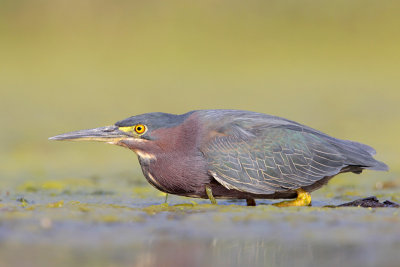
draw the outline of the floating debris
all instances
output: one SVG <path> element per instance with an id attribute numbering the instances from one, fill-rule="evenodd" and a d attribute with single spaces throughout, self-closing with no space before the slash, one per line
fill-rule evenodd
<path id="1" fill-rule="evenodd" d="M 339 205 L 336 207 L 359 207 L 370 208 L 387 207 L 400 208 L 400 205 L 394 202 L 387 200 L 383 202 L 379 202 L 379 201 L 376 196 L 373 196 L 361 199 Z"/>
<path id="2" fill-rule="evenodd" d="M 27 207 L 28 205 L 29 203 L 30 205 L 30 201 L 29 201 L 23 197 L 19 197 L 21 198 L 17 198 L 16 201 L 21 202 L 20 206 L 23 207 Z"/>

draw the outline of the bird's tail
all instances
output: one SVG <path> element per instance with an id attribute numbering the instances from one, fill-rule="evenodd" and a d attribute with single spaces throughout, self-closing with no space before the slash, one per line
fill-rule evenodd
<path id="1" fill-rule="evenodd" d="M 360 143 L 352 141 L 344 140 L 340 140 L 340 142 L 335 145 L 339 150 L 346 158 L 346 163 L 349 165 L 359 166 L 363 169 L 367 169 L 381 171 L 388 171 L 389 167 L 384 163 L 373 158 L 376 153 L 375 149 L 367 145 Z"/>

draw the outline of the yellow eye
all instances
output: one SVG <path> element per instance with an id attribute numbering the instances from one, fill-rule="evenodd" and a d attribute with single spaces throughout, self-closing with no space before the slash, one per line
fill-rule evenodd
<path id="1" fill-rule="evenodd" d="M 139 134 L 141 134 L 145 132 L 146 128 L 146 126 L 141 124 L 137 124 L 134 129 L 135 129 L 135 132 Z"/>

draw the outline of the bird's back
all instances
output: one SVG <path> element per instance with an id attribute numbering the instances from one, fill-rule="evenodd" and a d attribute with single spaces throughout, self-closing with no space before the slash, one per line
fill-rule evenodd
<path id="1" fill-rule="evenodd" d="M 210 171 L 217 180 L 228 188 L 246 191 L 254 193 L 272 193 L 296 188 L 309 186 L 329 176 L 333 176 L 344 171 L 360 172 L 364 169 L 387 170 L 387 165 L 374 159 L 375 150 L 369 146 L 356 142 L 338 139 L 296 122 L 282 118 L 265 114 L 246 111 L 230 110 L 205 110 L 196 112 L 207 129 L 221 133 L 202 145 L 202 150 L 209 164 Z"/>

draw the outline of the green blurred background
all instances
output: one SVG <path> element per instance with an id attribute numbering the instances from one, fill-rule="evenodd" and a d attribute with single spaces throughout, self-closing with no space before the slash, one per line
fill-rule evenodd
<path id="1" fill-rule="evenodd" d="M 332 209 L 320 207 L 329 204 L 337 204 L 372 195 L 399 203 L 400 173 L 399 153 L 400 149 L 400 1 L 337 0 L 329 1 L 233 1 L 182 1 L 0 0 L 0 266 L 181 266 L 229 266 L 397 266 L 399 261 L 400 219 L 398 210 L 350 208 Z M 103 144 L 51 142 L 46 138 L 65 132 L 108 125 L 132 115 L 157 111 L 178 113 L 207 108 L 246 109 L 285 117 L 305 124 L 339 138 L 362 142 L 377 148 L 377 158 L 387 163 L 391 169 L 388 173 L 366 172 L 359 176 L 352 174 L 340 175 L 313 195 L 313 207 L 280 209 L 274 207 L 266 200 L 254 208 L 241 207 L 242 202 L 221 202 L 219 206 L 200 205 L 209 201 L 170 196 L 164 205 L 164 196 L 150 186 L 143 177 L 135 155 L 129 150 Z"/>
<path id="2" fill-rule="evenodd" d="M 156 111 L 182 113 L 195 109 L 222 108 L 251 110 L 285 117 L 303 123 L 339 138 L 354 140 L 368 144 L 377 149 L 379 158 L 390 165 L 392 176 L 399 174 L 400 90 L 400 2 L 395 1 L 139 1 L 9 1 L 0 2 L 0 114 L 1 128 L 0 173 L 3 184 L 27 177 L 53 179 L 69 176 L 110 175 L 123 172 L 141 173 L 133 152 L 115 147 L 88 143 L 70 144 L 47 141 L 49 137 L 63 132 L 112 124 L 116 121 L 132 115 Z"/>

